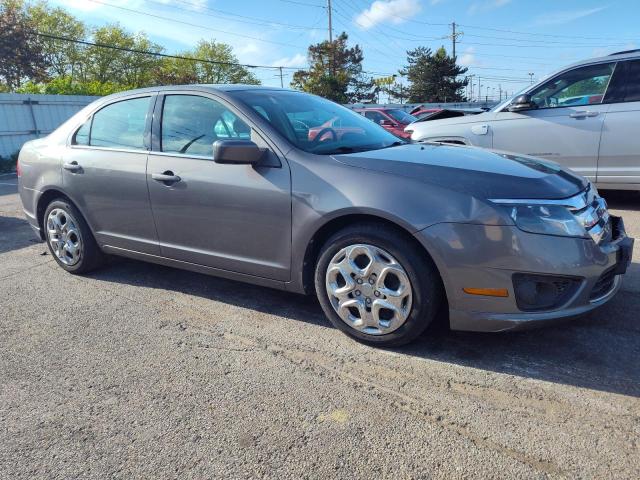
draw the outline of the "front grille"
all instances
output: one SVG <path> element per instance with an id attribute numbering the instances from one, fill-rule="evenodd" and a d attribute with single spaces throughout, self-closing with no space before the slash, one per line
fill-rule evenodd
<path id="1" fill-rule="evenodd" d="M 571 211 L 578 221 L 585 229 L 596 243 L 605 243 L 611 240 L 612 236 L 612 230 L 610 218 L 605 199 L 599 196 L 593 187 L 590 185 L 582 195 L 582 201 L 569 207 Z"/>
<path id="2" fill-rule="evenodd" d="M 599 278 L 595 284 L 591 292 L 590 296 L 590 300 L 595 300 L 600 298 L 604 296 L 610 292 L 614 286 L 616 277 L 615 272 L 615 267 L 613 267 L 604 272 Z"/>

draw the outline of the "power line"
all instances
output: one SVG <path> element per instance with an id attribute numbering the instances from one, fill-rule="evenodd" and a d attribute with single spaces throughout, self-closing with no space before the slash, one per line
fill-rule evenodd
<path id="1" fill-rule="evenodd" d="M 311 69 L 304 68 L 270 65 L 246 64 L 238 62 L 228 62 L 205 59 L 194 57 L 189 57 L 148 51 L 105 44 L 83 40 L 74 39 L 40 32 L 32 31 L 32 34 L 37 36 L 89 46 L 133 53 L 143 54 L 163 58 L 167 58 L 184 60 L 218 65 L 237 66 L 248 68 L 259 68 L 275 70 L 293 70 L 297 71 L 300 70 L 307 71 Z M 383 75 L 392 75 L 392 73 L 386 72 L 376 72 L 364 70 L 361 73 Z"/>
<path id="2" fill-rule="evenodd" d="M 256 37 L 212 28 L 205 26 L 163 16 L 126 7 L 112 4 L 99 0 L 87 0 L 91 2 L 100 4 L 121 10 L 164 20 L 189 26 L 203 29 L 215 32 L 251 39 L 256 41 L 289 47 L 302 48 L 288 43 L 267 40 Z"/>
<path id="3" fill-rule="evenodd" d="M 306 70 L 294 67 L 267 65 L 245 64 L 237 62 L 230 62 L 220 61 L 175 55 L 129 48 L 76 39 L 34 31 L 33 34 L 37 36 L 47 38 L 69 42 L 77 44 L 133 53 L 144 54 L 164 58 L 178 59 L 211 64 L 233 66 L 239 66 L 249 68 L 281 69 L 294 70 Z"/>
<path id="4" fill-rule="evenodd" d="M 617 40 L 622 41 L 626 39 L 622 39 L 613 37 L 581 36 L 572 35 L 552 34 L 547 34 L 532 32 L 528 32 L 518 31 L 507 29 L 487 27 L 466 24 L 461 26 L 468 28 L 492 31 L 522 35 L 526 35 L 541 36 L 559 38 L 577 39 L 590 40 Z M 636 41 L 630 39 L 628 41 Z"/>
<path id="5" fill-rule="evenodd" d="M 150 3 L 184 12 L 195 13 L 206 16 L 228 20 L 226 17 L 234 17 L 233 21 L 246 24 L 266 26 L 272 26 L 285 27 L 289 29 L 312 30 L 320 30 L 314 26 L 290 24 L 277 21 L 237 14 L 223 10 L 207 7 L 201 7 L 201 9 L 187 8 L 180 7 L 164 2 L 156 0 L 145 0 L 146 3 Z M 184 0 L 173 0 L 186 6 L 190 6 L 193 4 Z M 206 13 L 208 12 L 217 12 L 215 13 Z M 205 10 L 204 12 L 200 10 Z"/>

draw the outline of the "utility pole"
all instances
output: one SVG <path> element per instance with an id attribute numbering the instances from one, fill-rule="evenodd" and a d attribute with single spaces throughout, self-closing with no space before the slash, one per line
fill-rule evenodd
<path id="1" fill-rule="evenodd" d="M 530 81 L 532 85 L 533 83 L 533 79 L 534 73 L 528 73 L 529 77 L 530 75 Z"/>
<path id="2" fill-rule="evenodd" d="M 451 25 L 452 29 L 452 33 L 450 38 L 452 39 L 452 56 L 455 60 L 456 58 L 456 47 L 457 39 L 458 37 L 463 35 L 463 32 L 456 32 L 456 23 L 454 22 L 453 21 Z"/>
<path id="3" fill-rule="evenodd" d="M 280 77 L 281 88 L 285 87 L 284 86 L 283 83 L 283 75 L 284 77 L 283 71 L 283 67 L 281 66 L 278 67 L 279 71 L 279 73 L 280 74 L 276 75 Z"/>
<path id="4" fill-rule="evenodd" d="M 470 89 L 470 93 L 468 96 L 469 101 L 473 101 L 474 86 L 473 81 L 474 74 L 472 74 L 468 75 L 469 82 L 468 80 L 468 86 Z"/>
<path id="5" fill-rule="evenodd" d="M 327 0 L 328 21 L 329 42 L 332 43 L 333 38 L 332 31 L 332 11 L 331 0 Z"/>
<path id="6" fill-rule="evenodd" d="M 328 24 L 329 47 L 330 49 L 330 68 L 332 76 L 335 75 L 334 48 L 333 42 L 332 25 L 332 9 L 331 0 L 327 0 Z"/>
<path id="7" fill-rule="evenodd" d="M 481 78 L 482 77 L 478 76 L 478 100 L 480 103 L 481 99 Z"/>
<path id="8" fill-rule="evenodd" d="M 499 102 L 503 101 L 502 100 L 502 93 L 501 84 L 498 85 L 499 91 Z"/>

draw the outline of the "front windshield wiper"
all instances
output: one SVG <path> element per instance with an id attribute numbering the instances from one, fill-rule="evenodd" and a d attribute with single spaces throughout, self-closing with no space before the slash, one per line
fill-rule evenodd
<path id="1" fill-rule="evenodd" d="M 392 143 L 379 148 L 380 149 L 390 148 L 393 147 L 397 146 L 404 145 L 408 144 L 410 142 L 402 141 L 396 141 Z"/>

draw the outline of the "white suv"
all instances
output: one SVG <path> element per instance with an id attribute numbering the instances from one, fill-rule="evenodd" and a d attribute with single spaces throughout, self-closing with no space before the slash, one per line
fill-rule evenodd
<path id="1" fill-rule="evenodd" d="M 430 121 L 414 122 L 405 128 L 413 140 L 457 143 L 531 155 L 555 161 L 590 179 L 601 189 L 617 189 L 640 190 L 640 50 L 632 50 L 574 64 L 529 87 L 513 98 L 480 115 Z"/>

